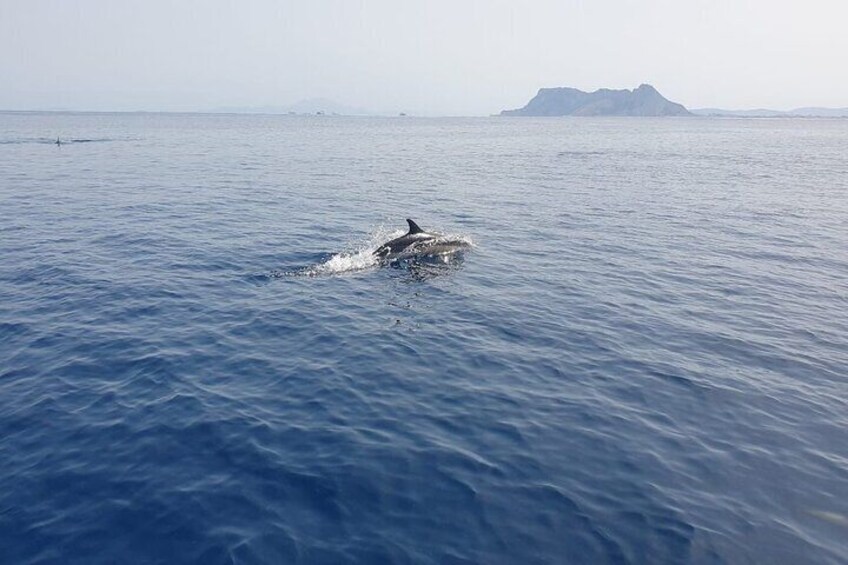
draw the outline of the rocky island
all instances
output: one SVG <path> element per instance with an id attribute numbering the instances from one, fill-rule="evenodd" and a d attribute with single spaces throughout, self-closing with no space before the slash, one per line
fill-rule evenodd
<path id="1" fill-rule="evenodd" d="M 633 90 L 621 89 L 623 90 L 600 89 L 593 92 L 586 92 L 573 88 L 542 88 L 523 108 L 502 111 L 500 115 L 505 116 L 687 116 L 692 115 L 683 105 L 666 100 L 652 85 L 643 84 Z"/>

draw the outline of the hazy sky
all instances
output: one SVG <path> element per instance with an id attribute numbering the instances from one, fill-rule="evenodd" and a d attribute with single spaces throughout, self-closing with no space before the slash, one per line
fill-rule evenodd
<path id="1" fill-rule="evenodd" d="M 785 109 L 805 105 L 848 106 L 848 0 L 545 0 L 533 1 L 303 0 L 0 0 L 0 108 L 8 109 L 201 110 L 224 106 L 287 105 L 304 98 L 323 97 L 377 111 L 477 115 L 522 106 L 543 86 L 634 88 L 643 82 L 652 83 L 663 95 L 688 107 L 770 108 Z"/>

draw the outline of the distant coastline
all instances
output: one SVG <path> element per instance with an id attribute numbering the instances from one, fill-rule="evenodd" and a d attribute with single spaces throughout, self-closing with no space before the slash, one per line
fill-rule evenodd
<path id="1" fill-rule="evenodd" d="M 848 118 L 848 107 L 842 108 L 808 107 L 804 107 L 786 111 L 766 109 L 736 110 L 732 110 L 713 108 L 691 109 L 691 113 L 697 116 L 712 117 L 760 118 Z"/>
<path id="2" fill-rule="evenodd" d="M 801 107 L 789 110 L 757 109 L 687 108 L 664 98 L 648 84 L 634 90 L 617 90 L 603 89 L 590 93 L 568 88 L 540 89 L 539 93 L 523 108 L 487 115 L 494 116 L 678 116 L 750 119 L 777 118 L 789 119 L 814 118 L 822 119 L 848 118 L 848 107 Z M 470 115 L 434 115 L 389 111 L 375 111 L 343 105 L 327 99 L 310 99 L 286 106 L 225 106 L 203 109 L 169 110 L 131 109 L 110 110 L 106 109 L 42 108 L 32 109 L 22 109 L 0 108 L 2 114 L 165 114 L 254 115 L 342 117 L 385 118 L 414 116 L 432 118 L 457 118 L 488 117 L 484 114 Z M 563 99 L 573 97 L 571 108 L 561 106 Z"/>

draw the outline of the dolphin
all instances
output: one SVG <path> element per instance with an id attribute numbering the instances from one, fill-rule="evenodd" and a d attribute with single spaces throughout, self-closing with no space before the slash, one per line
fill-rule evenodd
<path id="1" fill-rule="evenodd" d="M 406 234 L 383 244 L 374 251 L 374 255 L 385 262 L 389 262 L 420 257 L 446 256 L 470 247 L 470 242 L 464 239 L 448 236 L 444 234 L 427 232 L 422 229 L 411 219 L 406 219 L 410 229 Z"/>

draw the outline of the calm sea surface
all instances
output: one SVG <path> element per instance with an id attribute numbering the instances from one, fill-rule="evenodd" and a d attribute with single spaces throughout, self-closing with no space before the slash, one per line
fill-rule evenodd
<path id="1" fill-rule="evenodd" d="M 449 119 L 127 114 L 0 114 L 0 563 L 309 563 L 531 564 L 536 563 L 704 563 L 835 564 L 848 562 L 848 120 L 592 119 Z M 471 238 L 475 247 L 448 264 L 374 266 L 369 251 L 402 229 L 408 216 L 426 228 Z"/>

